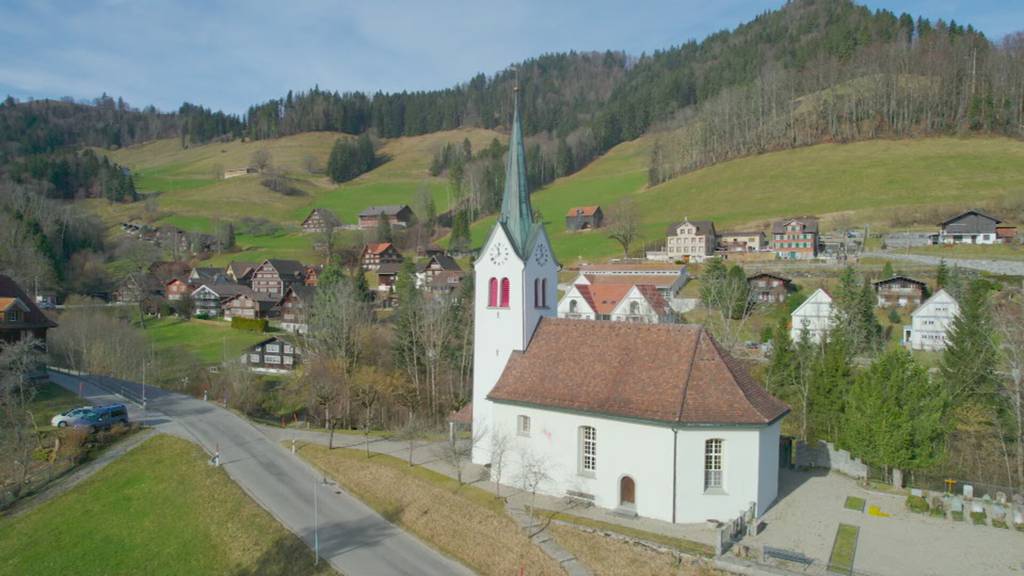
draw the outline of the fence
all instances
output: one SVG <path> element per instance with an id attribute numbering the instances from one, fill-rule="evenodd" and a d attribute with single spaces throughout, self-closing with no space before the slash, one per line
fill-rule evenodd
<path id="1" fill-rule="evenodd" d="M 968 491 L 972 492 L 974 498 L 979 499 L 988 498 L 995 501 L 1000 499 L 1024 501 L 1024 487 L 1013 487 L 964 479 L 951 478 L 947 476 L 909 472 L 905 472 L 903 477 L 906 487 L 919 489 L 941 494 L 948 492 L 952 494 L 964 494 L 964 488 L 969 486 Z M 870 467 L 868 479 L 889 484 L 892 478 L 884 470 L 874 467 Z"/>

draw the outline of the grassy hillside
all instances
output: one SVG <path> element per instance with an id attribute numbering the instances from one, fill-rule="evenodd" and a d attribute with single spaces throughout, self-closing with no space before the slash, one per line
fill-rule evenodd
<path id="1" fill-rule="evenodd" d="M 848 213 L 852 223 L 888 226 L 896 210 L 924 211 L 936 208 L 962 208 L 995 201 L 1019 199 L 1024 192 L 1024 142 L 999 137 L 943 138 L 912 140 L 880 140 L 849 144 L 827 144 L 734 160 L 678 177 L 653 188 L 646 188 L 649 136 L 618 146 L 579 173 L 558 180 L 533 196 L 533 206 L 543 214 L 557 254 L 563 264 L 582 259 L 598 259 L 618 255 L 622 250 L 602 230 L 572 234 L 564 232 L 564 214 L 571 205 L 600 204 L 606 208 L 622 197 L 633 197 L 640 214 L 644 239 L 662 241 L 665 225 L 685 218 L 714 220 L 718 230 L 741 227 L 766 228 L 771 219 L 793 215 L 833 216 Z M 493 217 L 474 223 L 473 234 L 475 246 L 483 242 L 494 221 Z"/>
<path id="2" fill-rule="evenodd" d="M 161 140 L 106 153 L 115 161 L 132 169 L 138 189 L 145 193 L 156 192 L 159 221 L 195 232 L 211 232 L 216 218 L 235 221 L 244 217 L 265 218 L 284 226 L 284 232 L 273 236 L 248 237 L 241 234 L 236 240 L 243 253 L 217 257 L 216 264 L 233 258 L 255 260 L 270 257 L 315 260 L 310 238 L 298 233 L 298 225 L 313 207 L 329 207 L 346 223 L 354 223 L 358 212 L 372 204 L 413 204 L 418 188 L 425 187 L 431 191 L 439 212 L 447 208 L 447 180 L 430 176 L 428 170 L 433 155 L 445 142 L 460 142 L 467 137 L 475 149 L 484 148 L 494 137 L 505 138 L 496 132 L 479 129 L 465 129 L 383 141 L 378 152 L 385 161 L 377 168 L 348 183 L 336 185 L 323 176 L 310 174 L 306 167 L 307 158 L 312 158 L 321 169 L 326 166 L 331 147 L 337 139 L 352 137 L 341 133 L 315 132 L 262 141 L 214 143 L 182 150 L 177 139 Z M 289 176 L 304 195 L 286 196 L 270 191 L 260 184 L 262 176 L 254 174 L 222 180 L 215 176 L 219 170 L 245 169 L 254 152 L 261 149 L 269 150 L 274 166 Z M 147 216 L 145 204 L 113 205 L 96 199 L 86 203 L 110 225 Z"/>
<path id="3" fill-rule="evenodd" d="M 334 574 L 326 562 L 315 569 L 311 551 L 238 488 L 223 470 L 207 466 L 205 454 L 186 440 L 157 435 L 77 487 L 19 518 L 0 519 L 0 576 L 70 574 L 86 576 L 145 574 L 152 576 L 188 574 L 199 575 L 252 574 Z"/>

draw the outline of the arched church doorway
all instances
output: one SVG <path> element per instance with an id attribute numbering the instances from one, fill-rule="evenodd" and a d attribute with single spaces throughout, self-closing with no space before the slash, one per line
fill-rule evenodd
<path id="1" fill-rule="evenodd" d="M 620 505 L 625 506 L 635 506 L 635 481 L 629 476 L 623 476 L 620 481 Z"/>

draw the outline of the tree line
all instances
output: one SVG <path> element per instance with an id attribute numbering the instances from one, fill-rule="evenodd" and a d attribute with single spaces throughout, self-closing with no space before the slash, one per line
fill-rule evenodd
<path id="1" fill-rule="evenodd" d="M 96 155 L 90 148 L 79 152 L 34 155 L 14 162 L 7 167 L 10 177 L 16 182 L 22 184 L 37 182 L 44 184 L 43 194 L 49 198 L 68 200 L 79 198 L 104 198 L 112 202 L 132 202 L 139 199 L 132 176 L 129 171 L 105 157 Z"/>

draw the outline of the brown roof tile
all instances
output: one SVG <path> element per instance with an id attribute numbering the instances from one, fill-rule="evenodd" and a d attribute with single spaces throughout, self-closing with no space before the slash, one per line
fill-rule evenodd
<path id="1" fill-rule="evenodd" d="M 519 402 L 542 406 L 631 418 L 682 424 L 764 425 L 788 413 L 788 406 L 762 389 L 739 364 L 726 353 L 700 325 L 661 325 L 584 321 L 544 318 L 540 323 L 526 351 L 513 353 L 500 379 L 488 397 L 494 401 Z"/>

